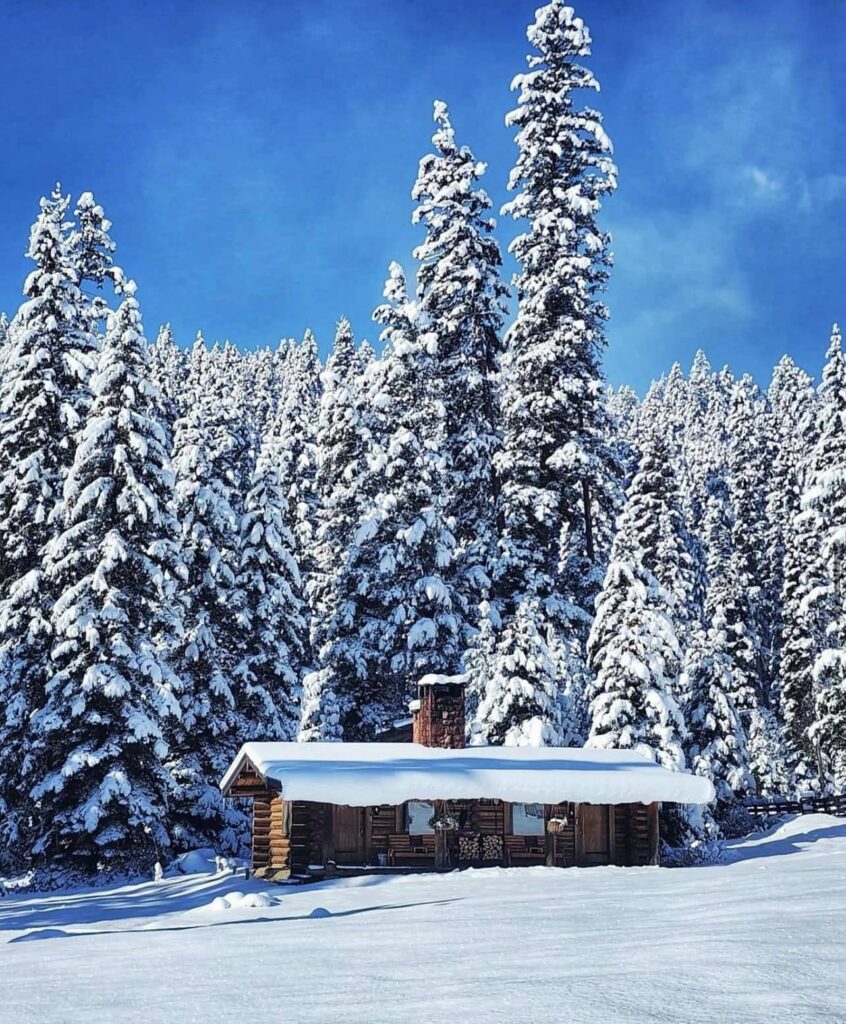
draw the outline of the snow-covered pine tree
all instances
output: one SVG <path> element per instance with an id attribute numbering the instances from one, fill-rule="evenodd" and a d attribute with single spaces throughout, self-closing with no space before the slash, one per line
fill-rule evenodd
<path id="1" fill-rule="evenodd" d="M 508 185 L 517 195 L 502 211 L 530 225 L 509 247 L 521 266 L 516 282 L 519 304 L 516 319 L 506 334 L 502 370 L 503 447 L 497 464 L 501 475 L 503 526 L 497 582 L 500 595 L 507 598 L 506 621 L 527 592 L 538 598 L 524 607 L 543 608 L 545 619 L 570 642 L 576 656 L 558 670 L 578 677 L 583 670 L 583 652 L 612 525 L 617 467 L 605 440 L 603 385 L 600 364 L 607 311 L 599 298 L 610 266 L 609 237 L 596 225 L 601 199 L 616 187 L 616 170 L 599 112 L 576 106 L 574 90 L 599 88 L 593 74 L 575 60 L 590 54 L 590 36 L 583 22 L 560 0 L 541 6 L 527 36 L 537 51 L 528 58 L 530 70 L 514 79 L 520 102 L 506 122 L 517 127 L 518 157 Z"/>
<path id="2" fill-rule="evenodd" d="M 383 326 L 384 355 L 372 368 L 369 383 L 370 416 L 367 425 L 371 440 L 359 490 L 364 504 L 360 519 L 338 575 L 333 582 L 335 611 L 320 658 L 323 677 L 309 698 L 313 705 L 318 695 L 328 711 L 316 713 L 324 720 L 323 738 L 370 739 L 377 729 L 404 711 L 420 677 L 430 673 L 455 674 L 459 667 L 463 629 L 462 611 L 447 581 L 455 544 L 443 514 L 444 460 L 440 447 L 443 437 L 443 405 L 435 399 L 435 339 L 422 331 L 416 307 L 408 298 L 403 271 L 393 263 L 385 290 L 386 303 L 373 314 Z"/>
<path id="3" fill-rule="evenodd" d="M 380 478 L 380 460 L 368 461 L 375 449 L 373 434 L 375 411 L 371 408 L 369 388 L 376 385 L 385 364 L 374 362 L 375 354 L 367 342 L 356 350 L 350 324 L 344 317 L 338 324 L 334 345 L 321 376 L 323 388 L 319 406 L 315 484 L 317 501 L 316 520 L 315 570 L 310 581 L 311 633 L 314 668 L 304 679 L 300 740 L 339 740 L 360 727 L 350 716 L 356 704 L 365 700 L 358 687 L 366 687 L 367 664 L 371 656 L 350 632 L 349 624 L 359 613 L 366 617 L 368 604 L 359 591 L 359 578 L 349 563 L 356 558 L 356 535 L 363 513 L 376 499 Z M 372 726 L 364 725 L 362 735 L 372 732 Z M 378 694 L 370 693 L 370 699 L 378 701 Z"/>
<path id="4" fill-rule="evenodd" d="M 665 439 L 656 432 L 646 441 L 637 471 L 627 491 L 627 498 L 612 548 L 611 559 L 597 602 L 596 614 L 588 644 L 590 663 L 596 676 L 590 708 L 589 745 L 599 748 L 632 749 L 674 771 L 684 768 L 683 741 L 687 733 L 675 696 L 682 658 L 675 621 L 677 602 L 658 572 L 675 579 L 681 568 L 675 533 L 677 514 Z"/>
<path id="5" fill-rule="evenodd" d="M 241 519 L 241 548 L 237 586 L 241 602 L 239 658 L 234 670 L 246 697 L 257 709 L 249 724 L 252 738 L 293 740 L 299 723 L 299 693 L 307 635 L 307 626 L 299 568 L 296 561 L 294 539 L 285 523 L 287 504 L 277 450 L 279 438 L 269 430 L 261 448 Z"/>
<path id="6" fill-rule="evenodd" d="M 471 738 L 475 743 L 516 746 L 560 746 L 565 743 L 569 726 L 563 719 L 558 680 L 558 668 L 550 652 L 546 633 L 543 629 L 544 611 L 540 601 L 534 595 L 526 594 L 500 631 L 493 658 L 485 657 L 485 663 L 490 672 L 474 719 L 471 723 Z"/>
<path id="7" fill-rule="evenodd" d="M 725 423 L 728 415 L 728 403 L 719 381 L 702 349 L 695 354 L 684 393 L 678 402 L 671 402 L 671 407 L 679 411 L 682 421 L 681 435 L 683 442 L 682 471 L 679 478 L 682 507 L 686 522 L 691 529 L 697 523 L 701 532 L 709 500 L 709 490 L 712 480 L 725 477 L 726 445 Z M 704 569 L 705 551 L 702 555 Z"/>
<path id="8" fill-rule="evenodd" d="M 1 383 L 4 375 L 4 365 L 8 349 L 7 343 L 8 339 L 9 321 L 6 313 L 0 310 L 0 381 Z"/>
<path id="9" fill-rule="evenodd" d="M 707 813 L 719 822 L 729 820 L 738 800 L 755 792 L 755 780 L 748 766 L 749 757 L 745 730 L 731 695 L 735 686 L 732 658 L 728 648 L 729 628 L 718 595 L 709 594 L 705 609 L 709 624 L 707 630 L 702 630 L 689 656 L 684 687 L 688 695 L 686 718 L 689 738 L 686 747 L 687 763 L 694 773 L 709 778 L 715 786 L 716 800 L 713 810 Z"/>
<path id="10" fill-rule="evenodd" d="M 456 549 L 452 570 L 453 586 L 469 608 L 490 597 L 491 577 L 496 554 L 498 487 L 493 461 L 500 445 L 498 398 L 498 378 L 502 330 L 507 289 L 500 279 L 501 255 L 494 236 L 489 197 L 477 184 L 486 169 L 466 146 L 458 147 L 446 104 L 434 102 L 435 152 L 422 158 L 412 195 L 417 204 L 412 221 L 425 225 L 426 238 L 413 254 L 419 262 L 417 291 L 420 314 L 437 339 L 436 375 L 438 396 L 445 407 L 444 456 L 450 471 L 446 481 L 445 514 L 454 525 Z"/>
<path id="11" fill-rule="evenodd" d="M 41 553 L 55 530 L 53 519 L 74 449 L 73 439 L 89 400 L 85 382 L 90 368 L 91 345 L 70 242 L 71 225 L 66 219 L 69 202 L 58 185 L 49 199 L 41 199 L 41 211 L 32 228 L 27 255 L 35 264 L 24 285 L 25 300 L 9 326 L 0 391 L 0 516 L 4 525 L 0 545 L 0 804 L 0 846 L 21 853 L 19 825 L 25 806 L 26 753 L 30 714 L 41 705 L 49 666 L 49 617 L 52 597 L 42 572 Z"/>
<path id="12" fill-rule="evenodd" d="M 361 394 L 365 384 L 371 365 L 377 359 L 376 353 L 371 343 L 365 339 L 359 346 L 356 352 L 356 364 L 357 372 L 355 380 L 356 390 L 356 394 Z"/>
<path id="13" fill-rule="evenodd" d="M 811 459 L 811 472 L 802 505 L 813 514 L 816 534 L 826 572 L 827 594 L 817 596 L 816 601 L 829 601 L 831 619 L 826 628 L 825 648 L 818 653 L 814 666 L 815 690 L 815 714 L 808 736 L 817 751 L 825 782 L 839 788 L 846 786 L 846 580 L 843 575 L 846 562 L 846 364 L 839 327 L 834 325 L 822 378 L 818 419 L 818 439 Z"/>
<path id="14" fill-rule="evenodd" d="M 309 601 L 311 609 L 311 637 L 316 663 L 320 663 L 320 652 L 329 637 L 337 607 L 336 581 L 347 551 L 351 546 L 363 509 L 362 477 L 366 470 L 369 435 L 364 420 L 364 411 L 357 392 L 357 379 L 360 363 L 349 321 L 343 317 L 338 324 L 333 346 L 321 376 L 322 390 L 319 405 L 316 438 L 315 495 L 313 569 L 309 587 Z"/>
<path id="15" fill-rule="evenodd" d="M 771 468 L 771 461 L 765 434 L 765 408 L 764 399 L 752 378 L 745 374 L 732 388 L 727 424 L 727 481 L 731 496 L 732 514 L 732 546 L 741 566 L 747 590 L 745 601 L 746 611 L 743 625 L 753 649 L 754 659 L 748 670 L 748 680 L 758 703 L 768 704 L 770 683 L 766 668 L 771 664 L 774 611 L 771 603 L 772 595 L 765 589 L 767 534 L 766 501 Z"/>
<path id="16" fill-rule="evenodd" d="M 177 527 L 169 510 L 173 483 L 155 389 L 150 380 L 147 350 L 133 282 L 126 282 L 121 308 L 111 317 L 91 382 L 92 401 L 65 486 L 58 517 L 61 532 L 46 547 L 45 572 L 58 597 L 52 609 L 52 676 L 46 686 L 46 703 L 33 715 L 32 763 L 36 864 L 86 874 L 149 869 L 169 849 L 165 721 L 179 715 L 178 682 L 165 658 L 180 629 L 174 594 L 175 580 L 180 570 Z"/>
<path id="17" fill-rule="evenodd" d="M 725 819 L 736 800 L 755 792 L 755 780 L 750 769 L 746 727 L 740 714 L 756 709 L 754 694 L 748 680 L 749 667 L 754 662 L 754 653 L 744 628 L 746 587 L 742 560 L 731 546 L 732 528 L 730 501 L 725 484 L 712 478 L 704 532 L 709 558 L 708 571 L 709 583 L 705 606 L 704 625 L 695 635 L 687 659 L 683 688 L 687 698 L 685 716 L 688 729 L 687 760 L 693 771 L 712 779 L 717 791 L 716 818 Z"/>
<path id="18" fill-rule="evenodd" d="M 665 404 L 656 402 L 653 409 L 654 397 L 650 392 L 641 407 L 641 422 L 638 428 L 638 446 L 640 453 L 639 473 L 650 482 L 654 518 L 650 542 L 644 549 L 645 565 L 672 598 L 674 624 L 681 649 L 685 651 L 693 624 L 701 617 L 697 591 L 696 547 L 683 516 L 678 480 L 678 471 L 683 459 L 680 436 L 671 429 L 672 414 Z"/>
<path id="19" fill-rule="evenodd" d="M 244 367 L 243 378 L 246 385 L 246 419 L 256 450 L 256 457 L 261 446 L 262 438 L 272 423 L 279 401 L 280 395 L 276 370 L 276 360 L 274 351 L 267 346 L 243 356 Z"/>
<path id="20" fill-rule="evenodd" d="M 823 590 L 825 574 L 811 512 L 801 510 L 801 497 L 805 484 L 810 455 L 815 445 L 816 398 L 811 378 L 786 355 L 776 366 L 768 391 L 769 413 L 767 422 L 771 455 L 771 473 L 767 505 L 766 577 L 764 582 L 770 607 L 774 610 L 771 646 L 771 705 L 782 719 L 785 753 L 794 789 L 802 790 L 813 784 L 817 769 L 807 733 L 813 719 L 813 664 L 817 652 L 822 649 L 824 627 L 806 600 L 810 593 Z"/>
<path id="21" fill-rule="evenodd" d="M 286 451 L 280 451 L 280 456 L 290 468 L 288 478 L 288 524 L 297 544 L 296 554 L 305 586 L 308 587 L 315 568 L 315 513 L 317 502 L 315 483 L 317 452 L 316 436 L 321 389 L 321 368 L 316 341 L 311 331 L 307 329 L 301 343 L 291 345 L 282 372 L 279 408 L 276 416 L 286 424 L 283 430 L 277 426 L 280 446 Z"/>
<path id="22" fill-rule="evenodd" d="M 608 432 L 607 442 L 614 450 L 622 471 L 622 479 L 626 485 L 633 475 L 637 465 L 637 452 L 634 445 L 635 425 L 639 418 L 641 402 L 636 392 L 626 384 L 617 389 L 609 388 L 606 393 L 606 401 Z"/>
<path id="23" fill-rule="evenodd" d="M 183 557 L 187 573 L 182 592 L 184 631 L 174 662 L 182 683 L 181 702 L 182 716 L 171 737 L 170 767 L 177 785 L 173 806 L 175 845 L 183 849 L 204 845 L 235 852 L 240 844 L 239 830 L 246 824 L 242 811 L 222 798 L 216 783 L 243 741 L 262 738 L 249 725 L 253 715 L 261 723 L 263 706 L 244 692 L 235 670 L 240 640 L 242 596 L 236 584 L 240 543 L 239 520 L 231 504 L 231 486 L 239 478 L 232 457 L 238 446 L 230 433 L 231 413 L 222 406 L 214 389 L 206 388 L 203 364 L 209 352 L 200 338 L 191 353 L 192 368 L 185 397 L 184 414 L 175 425 L 173 466 L 176 476 L 174 510 L 181 527 Z"/>
<path id="24" fill-rule="evenodd" d="M 749 593 L 751 588 L 746 569 L 747 564 L 744 552 L 735 544 L 736 527 L 731 493 L 724 481 L 716 477 L 711 484 L 711 493 L 705 519 L 704 531 L 708 557 L 707 568 L 712 611 L 717 602 L 727 624 L 727 651 L 731 657 L 734 685 L 730 692 L 736 708 L 742 715 L 756 709 L 759 703 L 756 687 L 758 659 L 754 638 L 750 633 Z M 706 609 L 705 622 L 711 618 Z"/>
<path id="25" fill-rule="evenodd" d="M 793 516 L 784 535 L 783 586 L 781 596 L 781 622 L 778 673 L 779 710 L 782 723 L 785 752 L 794 790 L 800 791 L 817 787 L 819 774 L 819 759 L 809 733 L 816 718 L 814 668 L 817 657 L 826 646 L 825 632 L 831 617 L 832 595 L 825 561 L 821 555 L 817 519 L 812 509 L 802 509 Z"/>
<path id="26" fill-rule="evenodd" d="M 233 509 L 239 517 L 244 511 L 244 497 L 249 489 L 261 439 L 253 429 L 251 413 L 253 382 L 246 377 L 246 361 L 235 345 L 227 341 L 222 344 L 214 343 L 202 365 L 204 369 L 203 387 L 206 394 L 214 397 L 218 407 L 215 425 L 221 452 L 226 447 L 226 462 L 218 464 L 227 485 Z"/>
<path id="27" fill-rule="evenodd" d="M 174 426 L 177 420 L 182 414 L 182 397 L 186 379 L 187 369 L 186 353 L 176 344 L 170 324 L 161 325 L 155 342 L 150 348 L 150 374 L 159 394 L 163 419 L 168 436 L 169 451 L 172 451 Z"/>
<path id="28" fill-rule="evenodd" d="M 483 599 L 476 614 L 476 629 L 464 654 L 463 663 L 467 680 L 465 692 L 465 708 L 467 728 L 467 742 L 471 745 L 484 745 L 488 742 L 487 731 L 488 722 L 482 723 L 479 717 L 479 703 L 486 695 L 489 681 L 493 676 L 497 666 L 496 651 L 498 640 L 497 631 L 501 622 L 498 614 L 489 601 Z M 494 698 L 493 691 L 487 697 Z"/>
<path id="29" fill-rule="evenodd" d="M 102 293 L 105 282 L 110 279 L 118 289 L 123 281 L 123 272 L 113 261 L 115 245 L 109 235 L 111 223 L 106 217 L 102 206 L 96 202 L 91 192 L 83 192 L 78 199 L 75 210 L 76 226 L 69 239 L 69 246 L 73 263 L 77 273 L 77 282 L 83 294 L 83 310 L 86 316 L 88 332 L 99 341 L 110 311 L 109 303 Z"/>

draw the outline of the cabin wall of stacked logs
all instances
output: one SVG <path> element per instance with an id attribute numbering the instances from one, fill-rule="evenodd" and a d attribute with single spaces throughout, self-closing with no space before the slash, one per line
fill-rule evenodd
<path id="1" fill-rule="evenodd" d="M 546 832 L 541 836 L 521 836 L 508 834 L 508 805 L 499 800 L 450 801 L 450 812 L 465 823 L 461 831 L 446 836 L 449 851 L 448 862 L 451 867 L 482 866 L 489 864 L 575 866 L 580 862 L 577 838 L 578 806 L 571 803 L 545 806 Z M 315 865 L 326 867 L 334 861 L 333 808 L 330 804 L 307 802 L 284 803 L 280 795 L 264 788 L 253 795 L 252 871 L 270 877 L 307 877 Z M 658 861 L 658 805 L 629 804 L 612 807 L 610 862 L 621 867 L 654 864 Z M 383 805 L 365 809 L 366 862 L 370 864 L 387 863 L 391 837 L 405 830 L 402 807 Z M 431 836 L 420 838 L 428 849 L 434 849 Z"/>

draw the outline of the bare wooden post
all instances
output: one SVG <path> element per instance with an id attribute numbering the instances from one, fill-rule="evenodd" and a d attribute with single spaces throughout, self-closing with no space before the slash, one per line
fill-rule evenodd
<path id="1" fill-rule="evenodd" d="M 659 815 L 660 803 L 651 803 L 647 809 L 649 859 L 648 864 L 657 866 L 660 862 L 659 839 Z"/>
<path id="2" fill-rule="evenodd" d="M 335 856 L 334 829 L 335 829 L 334 812 L 334 807 L 330 804 L 323 804 L 322 827 L 322 859 L 324 868 L 328 873 L 334 864 Z"/>
<path id="3" fill-rule="evenodd" d="M 435 840 L 434 844 L 435 860 L 435 870 L 443 870 L 449 868 L 449 835 L 447 830 L 443 826 L 435 829 Z M 434 817 L 436 821 L 440 820 L 442 822 L 447 810 L 447 804 L 443 801 L 434 801 Z"/>

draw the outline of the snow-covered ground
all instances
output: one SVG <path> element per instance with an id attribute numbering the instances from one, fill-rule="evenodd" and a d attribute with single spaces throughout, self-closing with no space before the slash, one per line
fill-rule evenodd
<path id="1" fill-rule="evenodd" d="M 297 888 L 271 887 L 225 874 L 198 874 L 112 888 L 0 900 L 0 1023 L 5 1024 L 62 1024 L 248 1021 L 335 1022 L 451 1021 L 514 1024 L 606 1024 L 786 1022 L 846 1022 L 846 821 L 817 814 L 792 820 L 767 835 L 729 844 L 726 864 L 697 868 L 492 869 L 442 875 L 356 878 Z"/>

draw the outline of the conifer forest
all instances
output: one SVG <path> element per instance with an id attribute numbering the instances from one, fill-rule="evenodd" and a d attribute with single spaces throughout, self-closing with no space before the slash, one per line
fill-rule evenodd
<path id="1" fill-rule="evenodd" d="M 435 101 L 431 145 L 420 161 L 407 212 L 419 231 L 417 248 L 373 287 L 374 346 L 354 336 L 339 294 L 335 339 L 287 338 L 251 350 L 143 322 L 144 290 L 98 196 L 55 189 L 34 205 L 27 278 L 0 323 L 0 871 L 33 870 L 45 879 L 125 876 L 203 846 L 234 856 L 244 849 L 248 809 L 222 797 L 218 783 L 241 745 L 249 740 L 370 741 L 405 717 L 420 678 L 432 673 L 467 678 L 467 743 L 632 749 L 670 769 L 708 777 L 717 793 L 709 807 L 677 808 L 661 828 L 666 847 L 689 859 L 750 828 L 744 803 L 749 797 L 840 793 L 846 785 L 846 360 L 839 327 L 817 340 L 816 378 L 784 356 L 765 382 L 698 352 L 691 366 L 673 365 L 642 394 L 606 385 L 602 358 L 612 321 L 602 295 L 613 268 L 613 241 L 602 225 L 618 184 L 612 141 L 604 128 L 588 28 L 571 9 L 553 0 L 537 11 L 506 123 L 515 140 L 507 205 L 495 211 L 485 189 L 485 155 L 471 151 L 472 119 Z M 506 244 L 519 269 L 511 281 L 502 270 Z"/>

